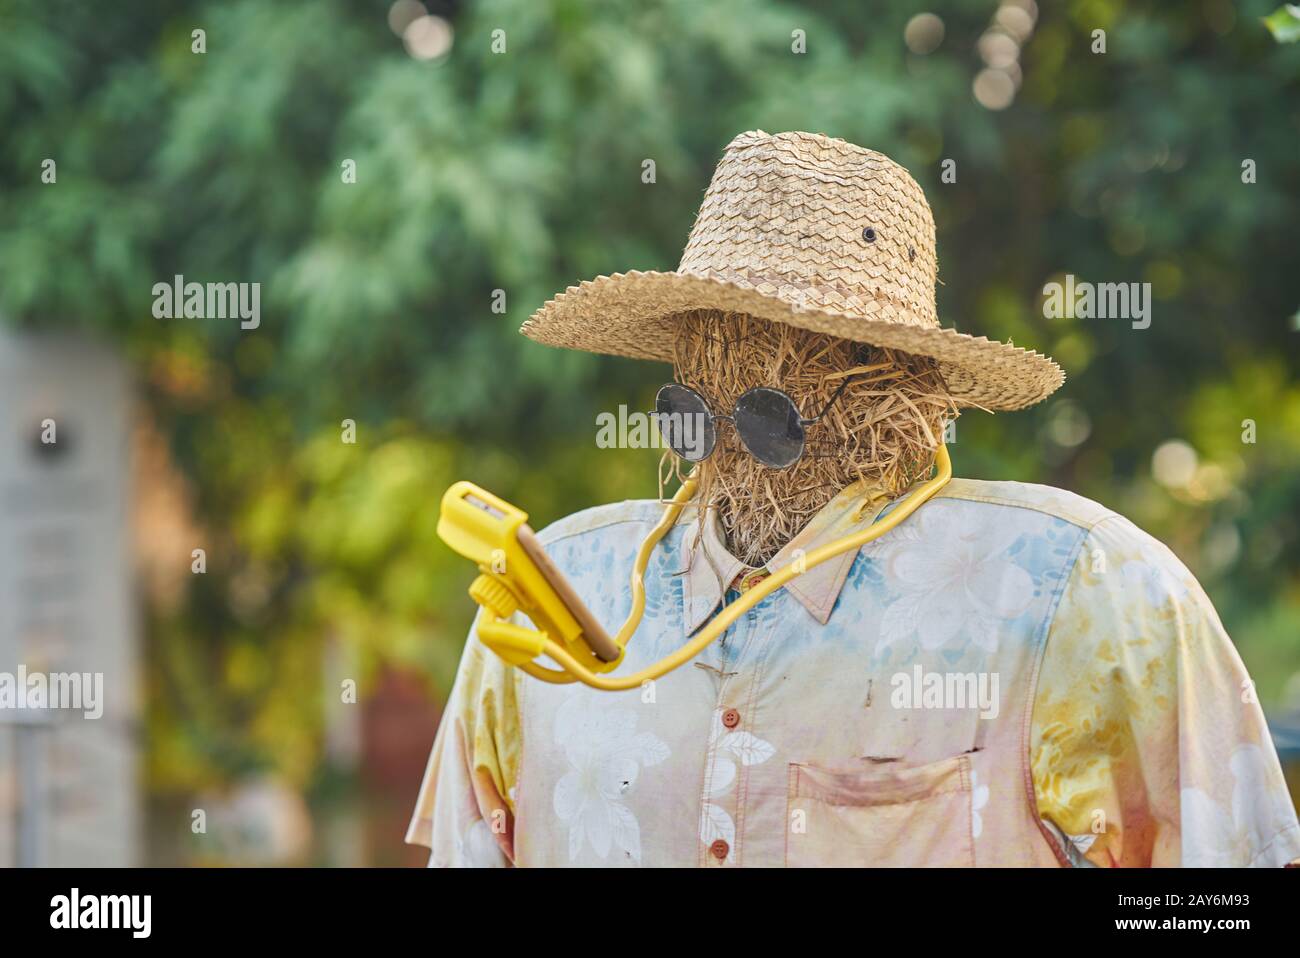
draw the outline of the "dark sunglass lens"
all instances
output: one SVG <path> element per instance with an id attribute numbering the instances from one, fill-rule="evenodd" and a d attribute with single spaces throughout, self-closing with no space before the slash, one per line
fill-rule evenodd
<path id="1" fill-rule="evenodd" d="M 735 424 L 737 432 L 751 454 L 763 464 L 773 468 L 784 468 L 796 462 L 801 456 L 804 446 L 804 430 L 799 412 L 790 398 L 779 390 L 760 387 L 748 391 L 740 397 L 735 408 Z"/>
<path id="2" fill-rule="evenodd" d="M 672 451 L 686 461 L 697 462 L 706 458 L 712 453 L 716 440 L 716 431 L 705 400 L 693 390 L 679 384 L 668 384 L 660 388 L 656 398 L 656 420 L 664 441 Z"/>

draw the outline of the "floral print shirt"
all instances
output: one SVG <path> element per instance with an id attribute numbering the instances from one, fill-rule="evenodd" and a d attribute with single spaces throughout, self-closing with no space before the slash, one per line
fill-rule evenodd
<path id="1" fill-rule="evenodd" d="M 938 865 L 1279 866 L 1300 859 L 1300 828 L 1250 679 L 1203 590 L 1171 552 L 1123 518 L 1086 499 L 1045 486 L 955 479 L 912 517 L 876 541 L 813 568 L 759 603 L 689 664 L 637 691 L 613 693 L 541 683 L 502 663 L 471 635 L 433 750 L 406 840 L 430 846 L 432 865 Z M 748 570 L 725 550 L 713 515 L 703 523 L 690 509 L 657 548 L 646 575 L 647 609 L 618 672 L 639 670 L 680 646 L 729 600 L 727 587 Z M 628 580 L 634 554 L 663 507 L 652 501 L 612 504 L 569 516 L 539 535 L 584 600 L 612 631 L 631 608 Z M 767 565 L 773 570 L 873 521 L 889 507 L 856 485 L 843 491 Z"/>

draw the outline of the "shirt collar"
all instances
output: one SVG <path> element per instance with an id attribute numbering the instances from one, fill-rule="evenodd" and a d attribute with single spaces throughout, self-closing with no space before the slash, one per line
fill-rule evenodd
<path id="1" fill-rule="evenodd" d="M 683 578 L 683 614 L 687 635 L 692 634 L 712 616 L 719 606 L 729 585 L 747 566 L 728 551 L 724 543 L 719 519 L 715 511 L 706 512 L 702 533 L 698 508 L 691 510 L 696 515 L 686 525 L 678 554 L 680 558 L 675 573 Z M 762 567 L 769 572 L 777 571 L 803 554 L 871 525 L 890 501 L 879 488 L 863 480 L 846 487 L 818 512 L 808 524 Z M 828 621 L 856 556 L 856 549 L 834 557 L 794 578 L 783 587 L 822 625 Z"/>

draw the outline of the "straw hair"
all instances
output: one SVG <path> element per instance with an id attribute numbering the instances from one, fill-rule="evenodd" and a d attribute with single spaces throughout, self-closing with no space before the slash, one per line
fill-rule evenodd
<path id="1" fill-rule="evenodd" d="M 879 153 L 822 135 L 796 132 L 771 135 L 757 131 L 741 134 L 728 145 L 702 203 L 678 269 L 673 272 L 631 272 L 599 277 L 567 290 L 546 303 L 525 322 L 520 332 L 545 344 L 636 358 L 673 361 L 679 316 L 699 310 L 751 316 L 857 342 L 934 359 L 955 403 L 993 410 L 1019 409 L 1040 401 L 1061 385 L 1065 376 L 1053 361 L 1035 352 L 939 327 L 935 304 L 936 263 L 934 221 L 922 191 L 906 170 Z"/>
<path id="2" fill-rule="evenodd" d="M 821 421 L 807 428 L 805 456 L 782 471 L 765 467 L 746 451 L 730 425 L 720 424 L 715 452 L 696 467 L 699 484 L 696 501 L 717 512 L 729 551 L 750 566 L 761 566 L 785 545 L 838 491 L 865 479 L 864 499 L 873 492 L 896 496 L 929 471 L 946 422 L 958 415 L 934 360 L 859 344 L 744 315 L 702 310 L 677 316 L 681 333 L 673 366 L 678 380 L 702 393 L 715 413 L 730 413 L 741 393 L 754 386 L 771 386 L 788 393 L 807 417 L 821 410 L 849 373 L 855 376 Z"/>

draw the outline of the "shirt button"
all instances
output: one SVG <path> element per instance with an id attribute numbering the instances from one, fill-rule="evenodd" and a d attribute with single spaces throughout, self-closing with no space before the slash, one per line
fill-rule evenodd
<path id="1" fill-rule="evenodd" d="M 740 724 L 741 718 L 739 711 L 733 708 L 728 708 L 723 712 L 722 721 L 725 727 L 732 730 Z"/>
<path id="2" fill-rule="evenodd" d="M 710 849 L 711 854 L 717 859 L 721 861 L 725 860 L 729 852 L 729 843 L 722 839 L 717 839 L 711 844 Z"/>

